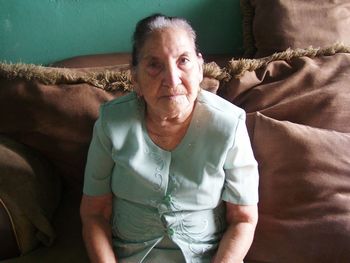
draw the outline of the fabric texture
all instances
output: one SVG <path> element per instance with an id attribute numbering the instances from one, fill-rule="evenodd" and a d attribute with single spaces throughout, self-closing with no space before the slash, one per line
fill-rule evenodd
<path id="1" fill-rule="evenodd" d="M 346 0 L 335 1 L 327 0 L 313 0 L 309 1 L 299 0 L 241 0 L 244 27 L 243 34 L 245 42 L 246 57 L 254 57 L 258 58 L 268 56 L 276 52 L 284 51 L 288 48 L 306 48 L 310 46 L 317 47 L 323 47 L 337 42 L 341 42 L 350 45 L 350 1 Z"/>
<path id="2" fill-rule="evenodd" d="M 278 121 L 258 113 L 254 117 L 254 128 L 252 138 L 252 144 L 255 155 L 259 164 L 260 184 L 259 222 L 257 228 L 253 245 L 247 258 L 266 262 L 346 262 L 350 257 L 350 223 L 349 219 L 350 211 L 350 133 L 344 133 L 297 124 L 287 121 Z"/>
<path id="3" fill-rule="evenodd" d="M 100 117 L 96 123 L 87 162 L 84 185 L 84 193 L 90 195 L 99 195 L 112 192 L 116 197 L 113 203 L 113 214 L 112 227 L 117 255 L 121 262 L 141 262 L 153 248 L 161 241 L 164 236 L 168 236 L 181 250 L 185 258 L 190 262 L 208 262 L 215 250 L 225 228 L 225 215 L 222 200 L 241 205 L 256 204 L 258 200 L 257 192 L 258 184 L 257 165 L 252 152 L 245 124 L 245 113 L 237 107 L 206 91 L 201 91 L 197 100 L 190 126 L 180 144 L 173 151 L 166 151 L 158 147 L 148 136 L 144 122 L 144 104 L 133 93 L 105 104 L 101 109 Z M 216 138 L 211 143 L 207 138 Z"/>
<path id="4" fill-rule="evenodd" d="M 52 217 L 59 203 L 61 190 L 59 177 L 54 172 L 49 163 L 41 156 L 27 147 L 1 135 L 0 140 L 0 197 L 3 203 L 6 207 L 12 221 L 12 225 L 16 238 L 17 244 L 21 254 L 25 254 L 37 247 L 41 243 L 47 246 L 52 245 L 56 235 L 51 223 Z"/>

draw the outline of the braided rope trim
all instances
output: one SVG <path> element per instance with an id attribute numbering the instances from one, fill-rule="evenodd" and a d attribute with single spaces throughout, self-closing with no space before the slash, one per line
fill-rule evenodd
<path id="1" fill-rule="evenodd" d="M 49 85 L 66 84 L 72 84 L 87 83 L 107 91 L 112 91 L 117 89 L 130 90 L 131 86 L 130 73 L 126 66 L 122 69 L 117 71 L 112 69 L 96 70 L 87 70 L 85 71 L 77 69 L 47 67 L 38 65 L 19 63 L 11 64 L 13 63 L 0 63 L 0 77 L 11 79 L 20 78 L 29 81 L 38 81 L 43 84 Z"/>
<path id="2" fill-rule="evenodd" d="M 330 46 L 322 48 L 314 48 L 311 46 L 305 49 L 287 49 L 286 51 L 274 53 L 273 55 L 267 57 L 256 59 L 240 59 L 236 60 L 232 59 L 228 64 L 224 70 L 227 74 L 226 75 L 225 81 L 227 81 L 231 78 L 240 78 L 245 72 L 249 71 L 253 71 L 265 66 L 269 64 L 270 62 L 280 60 L 289 61 L 295 58 L 303 57 L 304 56 L 312 58 L 323 56 L 331 56 L 337 53 L 350 53 L 350 46 L 348 46 L 338 42 Z"/>
<path id="3" fill-rule="evenodd" d="M 39 65 L 19 63 L 0 63 L 0 77 L 11 79 L 19 78 L 28 81 L 37 81 L 43 84 L 48 85 L 71 84 L 87 83 L 95 87 L 108 91 L 113 91 L 118 90 L 129 91 L 133 89 L 131 81 L 131 74 L 128 64 L 122 65 L 120 69 L 116 69 L 111 67 L 101 68 L 81 69 L 61 68 L 47 67 Z M 204 77 L 214 78 L 220 81 L 227 77 L 227 73 L 214 62 L 212 62 L 203 64 L 203 73 Z"/>

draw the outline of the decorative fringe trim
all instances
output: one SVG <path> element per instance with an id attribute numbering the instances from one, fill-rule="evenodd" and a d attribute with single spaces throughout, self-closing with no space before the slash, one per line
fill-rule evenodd
<path id="1" fill-rule="evenodd" d="M 247 58 L 252 58 L 256 52 L 255 41 L 253 31 L 253 22 L 255 13 L 255 9 L 253 7 L 250 2 L 250 0 L 240 0 L 240 5 L 242 16 L 242 23 L 243 37 L 244 57 Z"/>
<path id="2" fill-rule="evenodd" d="M 203 68 L 203 75 L 204 77 L 213 78 L 218 80 L 221 81 L 227 78 L 228 76 L 226 71 L 221 68 L 214 62 L 209 62 L 211 63 L 204 63 Z"/>
<path id="3" fill-rule="evenodd" d="M 99 88 L 109 91 L 120 89 L 125 90 L 130 90 L 131 88 L 130 72 L 127 68 L 117 71 L 106 69 L 102 71 L 98 71 L 90 70 L 84 71 L 77 69 L 59 68 L 47 67 L 30 64 L 26 64 L 20 63 L 14 64 L 0 63 L 0 76 L 11 79 L 20 78 L 30 81 L 35 80 L 47 85 L 54 85 L 66 83 L 67 84 L 72 84 L 87 83 Z"/>
<path id="4" fill-rule="evenodd" d="M 39 82 L 47 85 L 70 84 L 88 83 L 89 84 L 107 91 L 113 91 L 118 90 L 129 91 L 133 89 L 131 81 L 131 75 L 127 65 L 121 69 L 106 68 L 102 70 L 95 68 L 79 69 L 46 67 L 37 65 L 18 63 L 14 64 L 0 63 L 0 77 L 11 79 L 20 78 L 29 81 L 39 81 Z M 227 73 L 214 62 L 203 64 L 203 74 L 205 77 L 214 78 L 220 81 L 227 77 Z"/>
<path id="5" fill-rule="evenodd" d="M 304 56 L 312 58 L 322 56 L 329 56 L 333 55 L 337 53 L 350 53 L 350 46 L 345 45 L 342 43 L 336 43 L 328 47 L 322 48 L 314 48 L 311 46 L 305 49 L 287 49 L 286 51 L 275 53 L 272 55 L 267 57 L 256 59 L 245 59 L 231 60 L 226 68 L 227 73 L 229 77 L 227 80 L 230 78 L 238 78 L 242 76 L 246 71 L 253 71 L 267 65 L 268 64 L 273 61 L 282 60 L 289 61 L 294 58 L 302 57 Z"/>

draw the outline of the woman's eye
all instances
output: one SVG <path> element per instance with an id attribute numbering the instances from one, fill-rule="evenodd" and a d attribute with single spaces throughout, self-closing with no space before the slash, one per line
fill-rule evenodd
<path id="1" fill-rule="evenodd" d="M 158 62 L 151 62 L 147 64 L 147 71 L 150 73 L 148 74 L 154 75 L 158 74 L 162 69 L 162 64 Z"/>
<path id="2" fill-rule="evenodd" d="M 186 65 L 190 60 L 188 58 L 184 57 L 182 58 L 180 58 L 179 63 L 180 61 L 180 65 Z"/>
<path id="3" fill-rule="evenodd" d="M 161 67 L 160 63 L 156 62 L 150 62 L 148 65 L 148 67 L 153 68 L 160 68 Z"/>

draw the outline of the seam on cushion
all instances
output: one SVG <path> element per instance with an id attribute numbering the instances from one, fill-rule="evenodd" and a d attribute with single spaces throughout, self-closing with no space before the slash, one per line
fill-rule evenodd
<path id="1" fill-rule="evenodd" d="M 18 248 L 19 248 L 21 254 L 22 249 L 21 244 L 20 244 L 18 236 L 15 225 L 13 221 L 13 219 L 9 210 L 6 205 L 3 201 L 1 197 L 0 198 L 0 202 L 4 208 L 10 220 L 11 224 L 15 237 Z"/>
<path id="2" fill-rule="evenodd" d="M 244 57 L 249 58 L 253 57 L 254 56 L 256 52 L 255 41 L 253 31 L 253 22 L 255 14 L 255 10 L 251 4 L 249 0 L 240 0 L 240 6 L 243 18 L 242 17 L 243 38 L 244 53 Z"/>

